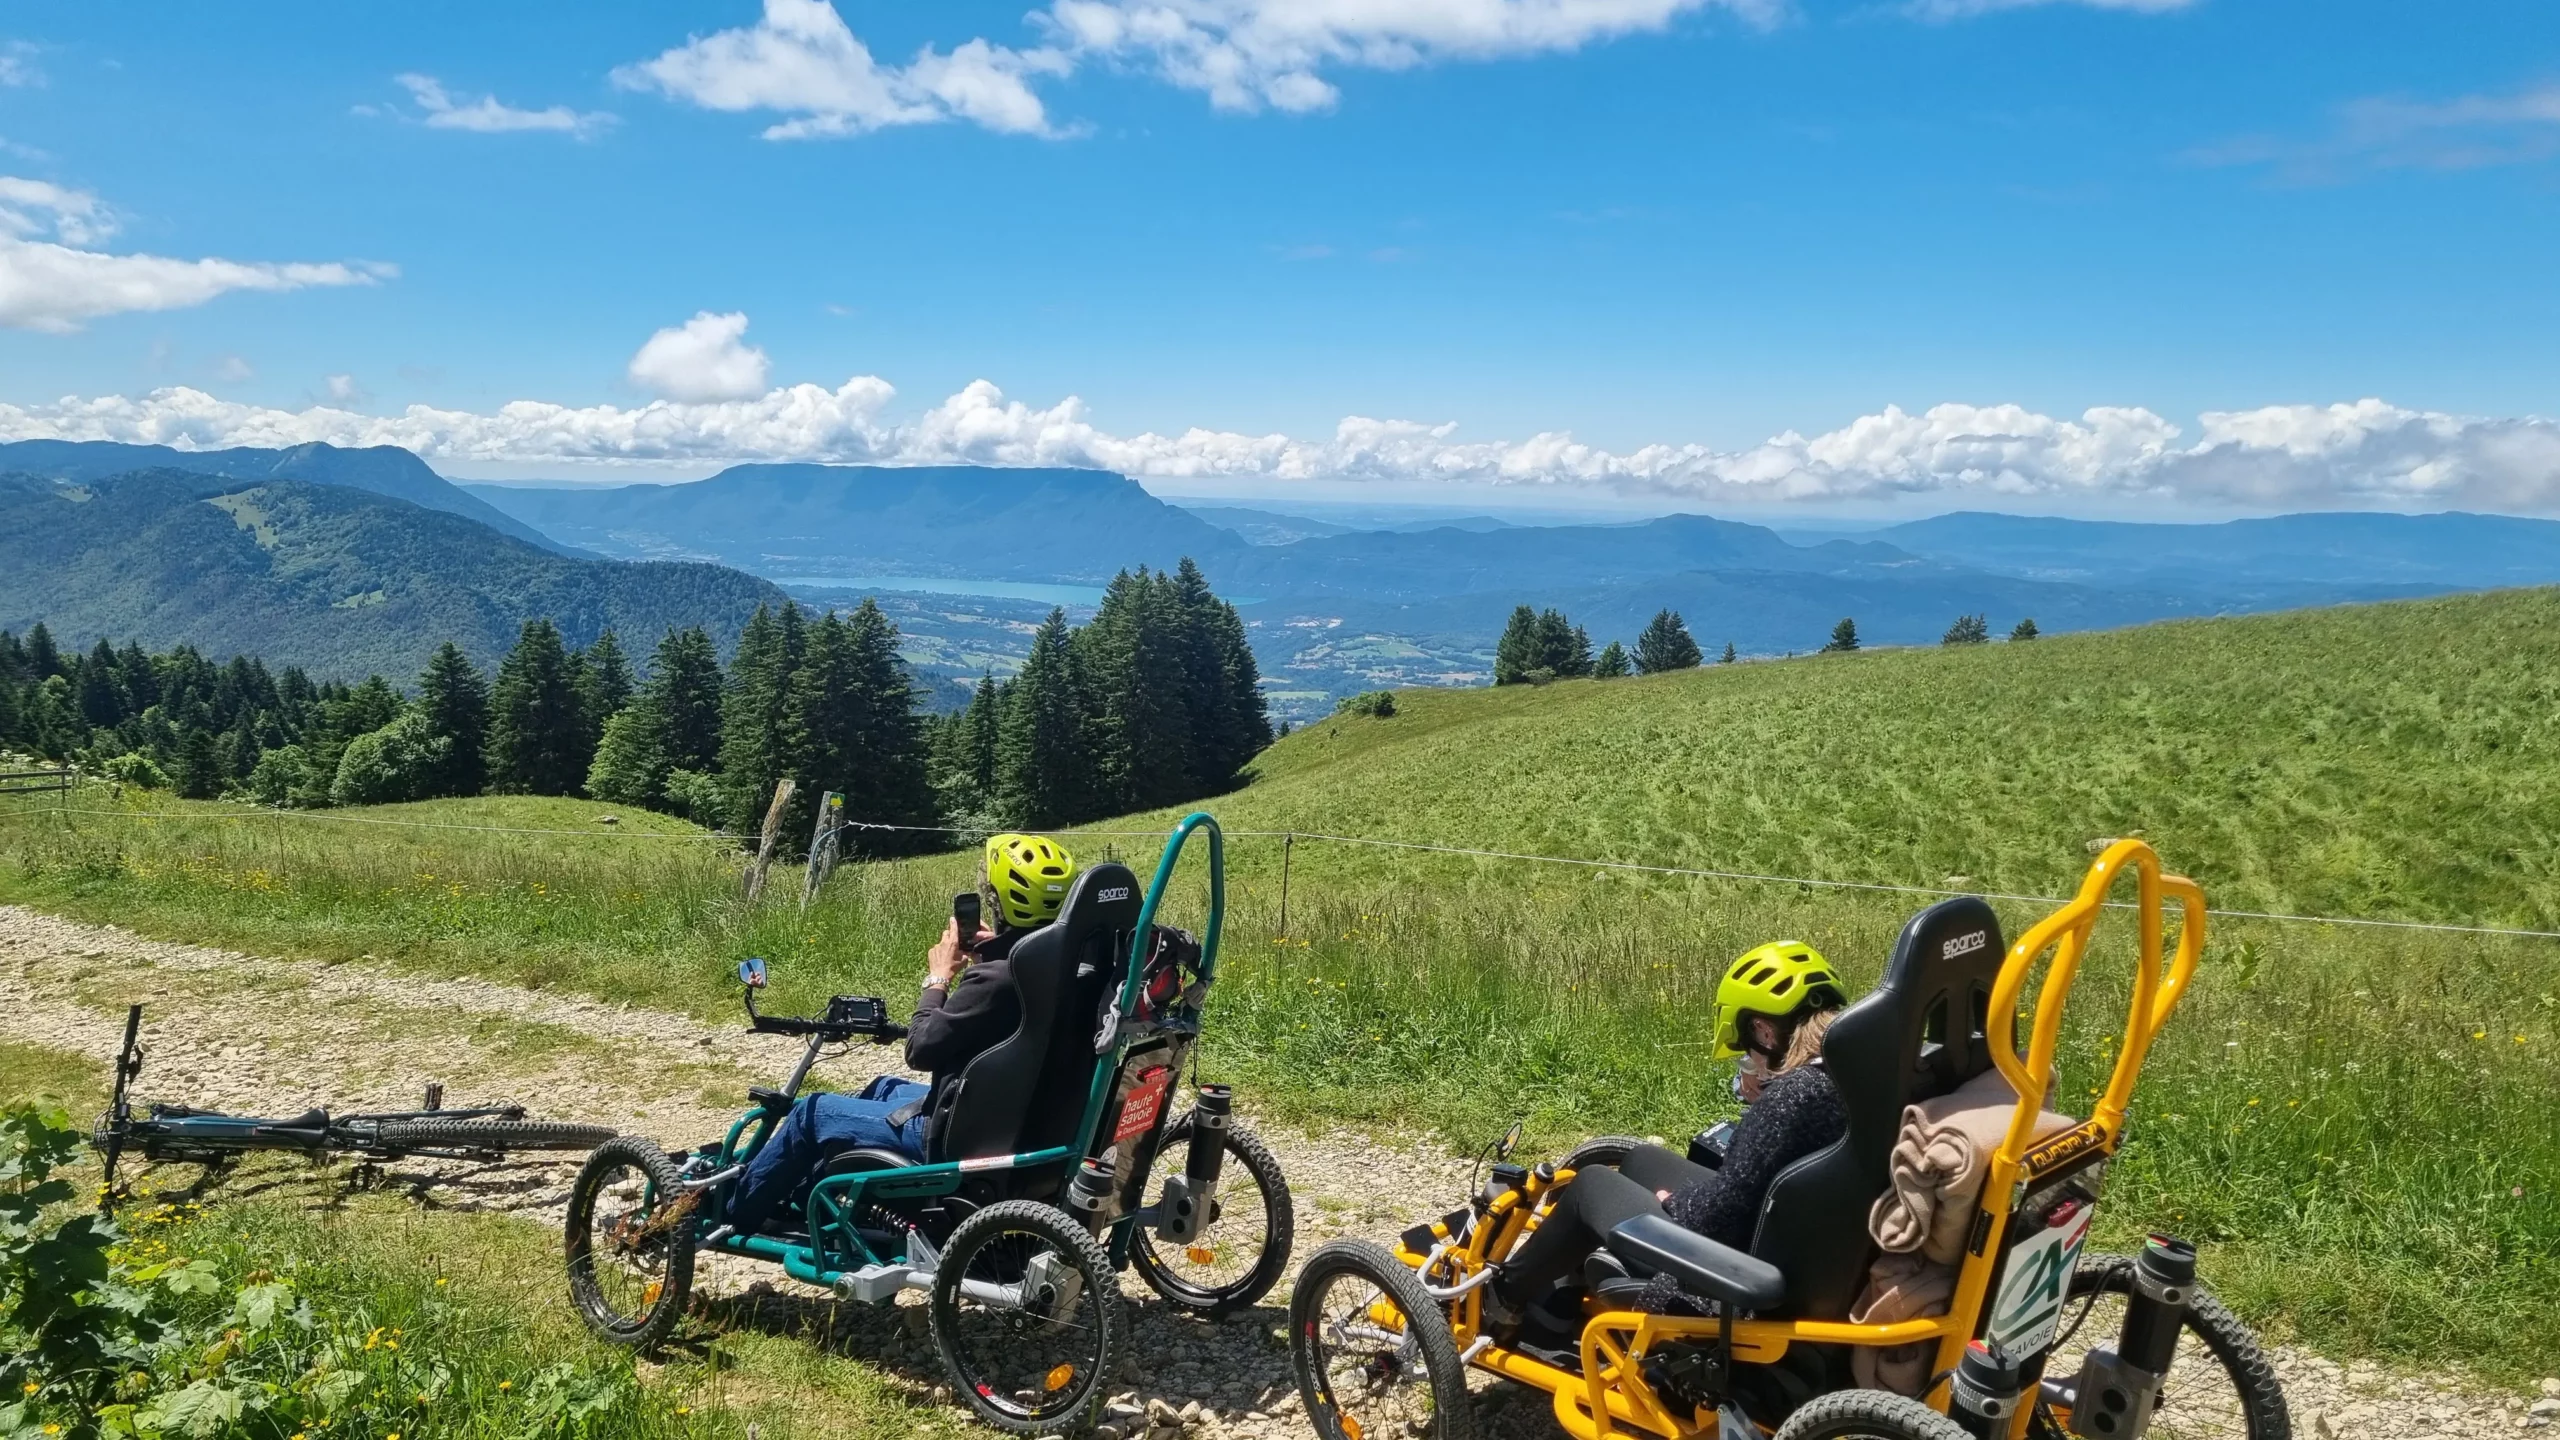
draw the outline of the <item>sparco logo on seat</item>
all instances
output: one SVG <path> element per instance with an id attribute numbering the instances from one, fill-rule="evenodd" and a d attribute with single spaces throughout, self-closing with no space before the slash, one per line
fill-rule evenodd
<path id="1" fill-rule="evenodd" d="M 1987 932 L 1975 931 L 1947 940 L 1942 949 L 1942 959 L 1950 959 L 1982 949 L 1987 944 Z"/>
<path id="2" fill-rule="evenodd" d="M 1104 902 L 1124 900 L 1131 898 L 1132 892 L 1131 888 L 1126 886 L 1105 888 L 1098 893 L 1098 900 Z"/>

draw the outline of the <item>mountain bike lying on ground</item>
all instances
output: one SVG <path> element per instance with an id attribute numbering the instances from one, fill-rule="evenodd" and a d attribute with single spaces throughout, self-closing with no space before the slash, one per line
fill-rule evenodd
<path id="1" fill-rule="evenodd" d="M 739 966 L 755 1030 L 808 1037 L 808 1048 L 782 1088 L 750 1091 L 754 1104 L 720 1140 L 672 1154 L 643 1137 L 621 1137 L 597 1149 L 571 1193 L 565 1248 L 572 1300 L 594 1332 L 643 1350 L 668 1338 L 688 1304 L 698 1250 L 779 1263 L 788 1275 L 861 1303 L 891 1302 L 905 1288 L 929 1292 L 931 1329 L 957 1394 L 993 1426 L 1020 1434 L 1075 1433 L 1092 1423 L 1105 1398 L 1122 1323 L 1118 1271 L 1131 1266 L 1169 1302 L 1214 1317 L 1255 1302 L 1284 1274 L 1293 1241 L 1293 1205 L 1276 1160 L 1231 1114 L 1227 1087 L 1207 1084 L 1177 1120 L 1169 1100 L 1200 1033 L 1201 1009 L 1214 975 L 1223 909 L 1223 842 L 1212 818 L 1194 813 L 1173 832 L 1144 896 L 1128 866 L 1104 861 L 1080 874 L 1056 918 L 1010 951 L 1022 1019 L 1013 1035 L 966 1065 L 957 1097 L 933 1123 L 925 1164 L 891 1149 L 848 1148 L 821 1162 L 803 1193 L 755 1233 L 736 1233 L 723 1217 L 734 1181 L 792 1107 L 823 1046 L 904 1036 L 877 997 L 833 996 L 822 1019 L 759 1015 L 754 1003 L 768 970 L 759 958 Z M 1209 832 L 1209 918 L 1200 943 L 1153 923 L 1184 842 L 1198 829 Z M 1161 1158 L 1168 1169 L 1149 1204 L 1149 1176 Z"/>
<path id="2" fill-rule="evenodd" d="M 516 1151 L 588 1151 L 617 1134 L 613 1127 L 527 1118 L 521 1105 L 449 1110 L 441 1108 L 442 1085 L 429 1085 L 426 1108 L 410 1111 L 334 1115 L 319 1107 L 286 1119 L 243 1116 L 154 1101 L 137 1117 L 128 1091 L 141 1071 L 145 1053 L 139 1043 L 144 1006 L 130 1006 L 110 1106 L 99 1118 L 90 1140 L 104 1158 L 105 1204 L 113 1204 L 118 1163 L 129 1150 L 153 1162 L 174 1161 L 219 1168 L 252 1151 L 300 1152 L 316 1158 L 334 1154 L 361 1156 L 369 1165 L 412 1158 L 494 1161 Z"/>
<path id="3" fill-rule="evenodd" d="M 1295 1279 L 1289 1335 L 1304 1406 L 1321 1440 L 1470 1440 L 1476 1432 L 1464 1370 L 1471 1367 L 1551 1393 L 1553 1418 L 1575 1440 L 1638 1436 L 1797 1440 L 2137 1440 L 2289 1440 L 2285 1395 L 2254 1336 L 2199 1284 L 2193 1248 L 2156 1233 L 2136 1258 L 2104 1258 L 2082 1253 L 2147 1051 L 2190 983 L 2204 946 L 2204 897 L 2193 881 L 2166 873 L 2139 839 L 2111 845 L 2073 899 L 2004 951 L 1995 914 L 1979 897 L 1954 898 L 1924 910 L 1905 925 L 1880 984 L 1830 1025 L 1821 1054 L 1848 1118 L 1846 1137 L 1782 1170 L 1766 1194 L 1750 1251 L 1734 1249 L 1652 1213 L 1619 1223 L 1584 1261 L 1582 1281 L 1559 1293 L 1578 1332 L 1563 1350 L 1539 1348 L 1487 1320 L 1484 1290 L 1585 1169 L 1619 1165 L 1638 1141 L 1603 1138 L 1535 1168 L 1509 1163 L 1507 1136 L 1490 1182 L 1461 1208 L 1405 1231 L 1393 1248 L 1347 1240 L 1320 1248 Z M 1891 1155 L 1906 1107 L 1947 1094 L 1995 1069 L 2018 1100 L 1986 1168 L 1942 1305 L 1905 1320 L 1851 1320 L 1873 1257 L 1870 1212 L 1890 1183 Z M 2068 998 L 2112 886 L 2135 876 L 2136 953 L 2129 1018 L 2090 1119 L 2035 1139 Z M 1911 1366 L 1914 1395 L 1861 1386 L 1861 1359 Z M 2175 954 L 2164 958 L 2163 901 L 2181 911 Z M 2025 1047 L 2018 1045 L 2019 1014 L 2046 955 Z"/>

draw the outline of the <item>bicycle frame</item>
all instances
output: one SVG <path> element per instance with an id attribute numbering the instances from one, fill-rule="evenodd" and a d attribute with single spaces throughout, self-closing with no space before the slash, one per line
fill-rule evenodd
<path id="1" fill-rule="evenodd" d="M 1077 1161 L 1092 1154 L 1126 1061 L 1135 1045 L 1159 1035 L 1170 1035 L 1177 1063 L 1198 1031 L 1197 1011 L 1167 1021 L 1134 1023 L 1125 1018 L 1137 1013 L 1154 921 L 1184 847 L 1195 832 L 1207 831 L 1210 868 L 1210 908 L 1198 971 L 1203 994 L 1214 979 L 1224 908 L 1223 836 L 1216 820 L 1205 812 L 1191 812 L 1173 829 L 1158 862 L 1134 929 L 1122 983 L 1111 1012 L 1113 1033 L 1097 1055 L 1095 1072 L 1074 1143 L 1028 1152 L 821 1177 L 812 1186 L 806 1208 L 807 1244 L 754 1235 L 728 1235 L 708 1245 L 716 1251 L 778 1262 L 791 1277 L 869 1301 L 932 1282 L 931 1251 L 894 1258 L 877 1255 L 863 1239 L 853 1219 L 870 1202 L 932 1199 L 958 1192 L 971 1176 Z M 761 1107 L 743 1113 L 717 1147 L 717 1172 L 752 1161 L 769 1137 L 780 1114 Z M 1107 1247 L 1115 1264 L 1126 1260 L 1129 1230 L 1150 1212 L 1138 1207 L 1114 1218 Z M 823 1041 L 813 1035 L 784 1095 L 795 1099 Z M 707 1230 L 717 1229 L 721 1206 L 713 1205 L 700 1218 Z M 1168 1116 L 1160 1112 L 1155 1123 L 1160 1132 Z"/>

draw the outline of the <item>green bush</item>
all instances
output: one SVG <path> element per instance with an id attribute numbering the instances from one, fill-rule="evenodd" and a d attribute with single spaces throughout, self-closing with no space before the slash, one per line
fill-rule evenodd
<path id="1" fill-rule="evenodd" d="M 304 785 L 308 763 L 305 751 L 298 745 L 286 745 L 265 752 L 259 759 L 246 781 L 245 790 L 259 803 L 276 807 L 292 803 Z"/>
<path id="2" fill-rule="evenodd" d="M 99 769 L 106 778 L 140 789 L 163 790 L 170 788 L 171 782 L 167 774 L 146 755 L 139 752 L 130 752 L 109 758 Z"/>
<path id="3" fill-rule="evenodd" d="M 1337 714 L 1381 718 L 1389 718 L 1396 714 L 1396 704 L 1393 692 L 1385 690 L 1373 690 L 1345 698 L 1337 706 Z M 1523 678 L 1526 683 L 1536 684 L 1545 683 L 1553 678 L 1551 673 L 1540 670 L 1528 672 Z"/>
<path id="4" fill-rule="evenodd" d="M 331 804 L 348 805 L 396 803 L 424 798 L 451 752 L 451 740 L 432 731 L 430 717 L 420 710 L 412 710 L 381 728 L 354 738 L 347 744 L 328 792 Z"/>

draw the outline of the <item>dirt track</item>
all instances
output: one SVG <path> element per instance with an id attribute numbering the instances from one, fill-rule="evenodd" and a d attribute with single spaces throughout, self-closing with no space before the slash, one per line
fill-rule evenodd
<path id="1" fill-rule="evenodd" d="M 143 1095 L 272 1114 L 319 1103 L 350 1109 L 411 1107 L 431 1078 L 446 1081 L 449 1106 L 507 1098 L 554 1118 L 588 1120 L 678 1143 L 713 1135 L 735 1115 L 747 1083 L 772 1083 L 797 1056 L 797 1044 L 683 1016 L 477 981 L 421 978 L 362 961 L 321 967 L 167 942 L 0 905 L 0 1036 L 111 1061 L 127 1003 L 147 1003 Z M 1297 1438 L 1308 1431 L 1288 1410 L 1288 1360 L 1270 1333 L 1279 1318 L 1271 1303 L 1222 1327 L 1195 1323 L 1156 1303 L 1138 1305 L 1134 1352 L 1151 1358 L 1144 1381 L 1131 1377 L 1135 1400 L 1201 1401 L 1215 1433 Z M 1434 1143 L 1387 1146 L 1348 1132 L 1317 1135 L 1265 1128 L 1297 1198 L 1299 1256 L 1338 1234 L 1381 1236 L 1465 1189 L 1468 1166 Z M 2527 1411 L 2539 1397 L 2456 1390 L 2290 1352 L 2279 1356 L 2300 1435 L 2487 1437 L 2552 1423 Z M 575 1158 L 490 1167 L 408 1166 L 393 1176 L 440 1204 L 556 1215 L 575 1170 Z M 881 1354 L 896 1370 L 929 1374 L 914 1327 L 883 1313 L 837 1329 L 853 1353 Z M 742 1307 L 793 1310 L 825 1302 L 801 1286 L 757 1287 L 772 1271 L 728 1261 L 711 1283 Z M 1556 1434 L 1542 1406 L 1515 1392 L 1485 1398 L 1497 1434 Z M 848 1055 L 839 1067 L 896 1069 L 894 1049 Z M 2554 1410 L 2560 1410 L 2560 1382 L 2544 1382 Z"/>

